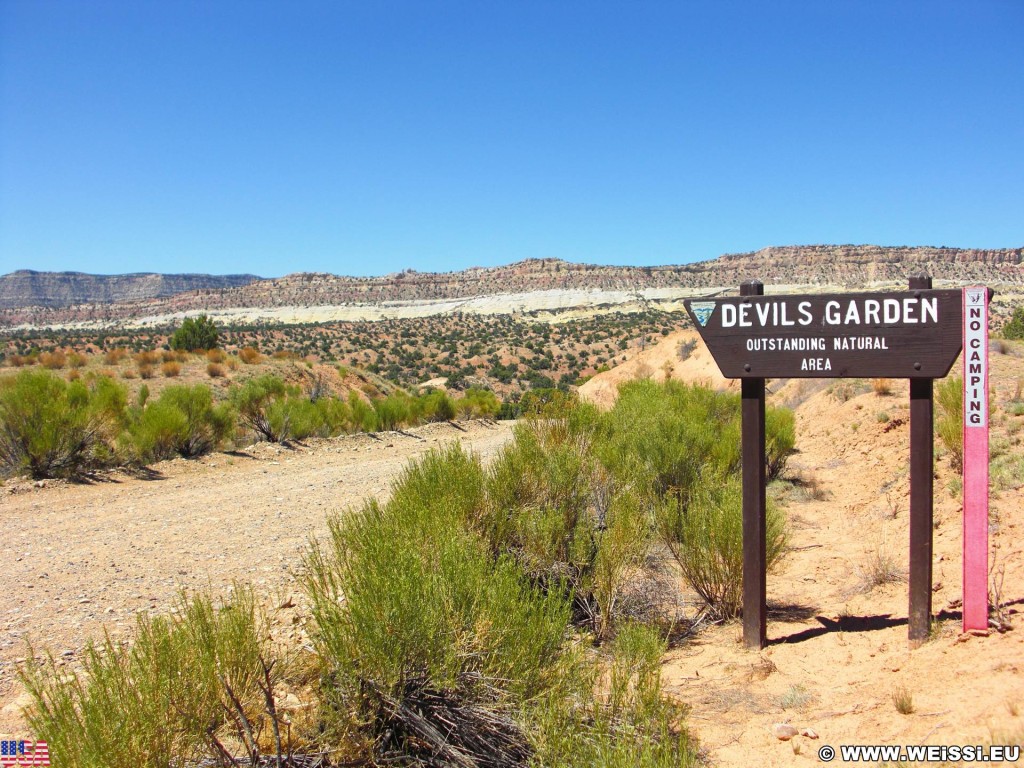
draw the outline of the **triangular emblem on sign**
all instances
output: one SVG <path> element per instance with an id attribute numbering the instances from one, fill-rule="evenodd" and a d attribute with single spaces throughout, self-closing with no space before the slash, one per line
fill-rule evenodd
<path id="1" fill-rule="evenodd" d="M 690 308 L 701 327 L 705 327 L 713 312 L 716 306 L 716 302 L 691 302 Z"/>

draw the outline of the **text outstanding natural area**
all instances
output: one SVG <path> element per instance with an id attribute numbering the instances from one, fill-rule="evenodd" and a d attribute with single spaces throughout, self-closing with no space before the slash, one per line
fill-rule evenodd
<path id="1" fill-rule="evenodd" d="M 725 378 L 831 378 L 854 377 L 941 378 L 949 372 L 961 349 L 961 290 L 919 290 L 901 292 L 830 295 L 746 296 L 685 301 L 685 306 Z"/>

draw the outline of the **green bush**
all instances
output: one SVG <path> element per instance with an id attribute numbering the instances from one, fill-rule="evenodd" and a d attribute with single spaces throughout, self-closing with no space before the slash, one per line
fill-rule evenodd
<path id="1" fill-rule="evenodd" d="M 33 478 L 72 477 L 114 462 L 114 441 L 125 419 L 126 393 L 123 387 L 104 377 L 95 380 L 89 385 L 79 381 L 69 383 L 47 371 L 24 371 L 0 382 L 0 468 L 7 473 L 29 472 Z"/>
<path id="2" fill-rule="evenodd" d="M 769 482 L 780 478 L 784 472 L 790 455 L 795 451 L 795 419 L 793 411 L 785 408 L 767 407 L 766 412 L 766 478 Z"/>
<path id="3" fill-rule="evenodd" d="M 935 388 L 936 420 L 936 431 L 940 441 L 949 453 L 952 466 L 957 473 L 963 470 L 963 379 L 958 375 L 939 380 Z"/>
<path id="4" fill-rule="evenodd" d="M 408 425 L 414 416 L 414 402 L 405 392 L 396 392 L 391 395 L 374 401 L 373 407 L 376 412 L 379 429 L 386 431 L 396 430 Z"/>
<path id="5" fill-rule="evenodd" d="M 465 418 L 473 419 L 480 418 L 494 418 L 500 410 L 501 404 L 497 397 L 492 391 L 478 388 L 469 388 L 464 392 L 463 396 L 457 403 L 459 413 Z"/>
<path id="6" fill-rule="evenodd" d="M 455 402 L 445 391 L 435 390 L 421 395 L 417 404 L 419 418 L 427 422 L 434 422 L 449 421 L 455 418 L 457 410 Z"/>
<path id="7" fill-rule="evenodd" d="M 130 435 L 137 457 L 144 463 L 163 460 L 179 456 L 190 458 L 205 454 L 218 448 L 234 428 L 234 414 L 228 404 L 213 405 L 211 388 L 198 384 L 191 386 L 180 385 L 165 388 L 157 400 L 149 403 L 138 415 L 130 430 Z"/>
<path id="8" fill-rule="evenodd" d="M 282 669 L 268 641 L 269 627 L 249 587 L 236 587 L 229 603 L 218 611 L 206 595 L 183 598 L 175 618 L 140 618 L 130 650 L 107 637 L 99 644 L 88 644 L 83 657 L 83 672 L 76 678 L 49 656 L 41 665 L 28 664 L 19 671 L 32 700 L 27 719 L 34 732 L 46 735 L 51 752 L 68 768 L 129 768 L 193 764 L 204 758 L 231 765 L 241 751 L 255 765 L 261 753 L 260 743 L 274 743 L 273 754 L 284 754 L 291 745 L 266 738 L 265 728 L 281 735 L 280 718 L 274 716 L 273 691 Z"/>
<path id="9" fill-rule="evenodd" d="M 1004 339 L 1024 339 L 1024 306 L 1017 306 L 1014 310 L 1011 317 L 1003 327 L 1001 333 Z"/>
<path id="10" fill-rule="evenodd" d="M 656 526 L 693 588 L 722 616 L 734 616 L 738 610 L 742 576 L 741 499 L 737 492 L 741 465 L 739 397 L 672 381 L 660 384 L 646 380 L 624 384 L 614 409 L 598 421 L 596 449 L 605 465 L 624 484 L 642 487 L 656 510 Z M 790 411 L 770 409 L 766 415 L 767 475 L 780 474 L 795 443 L 794 421 Z M 768 514 L 767 544 L 769 565 L 774 565 L 784 552 L 785 523 L 783 514 L 772 507 Z"/>
<path id="11" fill-rule="evenodd" d="M 216 325 L 207 315 L 203 314 L 195 318 L 186 318 L 180 327 L 174 331 L 169 342 L 172 349 L 190 351 L 215 349 L 218 345 L 219 332 Z"/>
<path id="12" fill-rule="evenodd" d="M 679 498 L 666 499 L 658 508 L 657 519 L 660 532 L 690 585 L 719 616 L 729 618 L 739 615 L 742 607 L 743 549 L 742 522 L 742 488 L 738 477 L 711 479 L 690 495 L 686 504 Z M 784 515 L 770 502 L 766 512 L 766 566 L 770 570 L 778 564 L 785 551 L 787 536 Z"/>
<path id="13" fill-rule="evenodd" d="M 567 603 L 557 590 L 546 595 L 529 585 L 509 558 L 492 558 L 484 544 L 465 527 L 483 501 L 483 473 L 477 461 L 454 448 L 444 453 L 432 453 L 409 467 L 393 487 L 391 499 L 384 505 L 369 501 L 362 509 L 329 519 L 330 540 L 324 547 L 313 546 L 305 561 L 305 583 L 316 624 L 314 640 L 328 668 L 324 690 L 330 727 L 351 742 L 373 742 L 372 750 L 414 754 L 425 748 L 400 713 L 414 707 L 421 718 L 442 718 L 433 724 L 453 742 L 426 744 L 426 748 L 443 752 L 460 748 L 466 722 L 490 716 L 495 721 L 501 701 L 525 702 L 544 688 L 556 664 L 568 617 Z M 375 739 L 374 725 L 384 722 L 390 731 L 387 739 Z M 491 764 L 485 753 L 477 764 Z M 508 736 L 516 742 L 516 728 Z"/>
<path id="14" fill-rule="evenodd" d="M 516 426 L 512 442 L 502 449 L 488 475 L 488 504 L 477 526 L 494 552 L 511 554 L 536 583 L 546 586 L 563 582 L 572 597 L 577 618 L 590 621 L 599 637 L 607 637 L 614 631 L 615 611 L 626 570 L 643 559 L 649 542 L 650 506 L 633 484 L 620 483 L 596 459 L 588 419 L 594 413 L 581 407 L 570 420 L 530 420 Z"/>
<path id="15" fill-rule="evenodd" d="M 262 439 L 272 442 L 282 442 L 288 438 L 288 423 L 285 418 L 286 414 L 279 408 L 275 417 L 272 413 L 272 408 L 287 396 L 286 384 L 278 376 L 266 374 L 246 382 L 243 386 L 232 389 L 230 397 L 242 424 L 252 430 Z"/>
<path id="16" fill-rule="evenodd" d="M 350 413 L 350 432 L 376 432 L 379 428 L 377 413 L 373 407 L 362 398 L 354 391 L 350 391 L 348 398 L 348 405 Z"/>
<path id="17" fill-rule="evenodd" d="M 569 657 L 563 665 L 565 670 L 559 683 L 540 697 L 533 712 L 532 744 L 535 750 L 533 765 L 561 768 L 674 768 L 701 765 L 696 746 L 683 726 L 685 708 L 664 695 L 660 680 L 662 658 L 666 649 L 664 641 L 651 629 L 634 623 L 622 627 L 610 645 L 609 652 L 595 664 L 592 659 Z"/>

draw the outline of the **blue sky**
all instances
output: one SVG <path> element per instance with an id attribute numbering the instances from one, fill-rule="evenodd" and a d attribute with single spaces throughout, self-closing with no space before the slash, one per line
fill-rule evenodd
<path id="1" fill-rule="evenodd" d="M 0 5 L 0 273 L 22 268 L 115 273 L 127 271 L 382 274 L 407 268 L 437 272 L 543 256 L 611 265 L 683 263 L 773 245 L 824 243 L 1020 247 L 1024 236 L 1024 3 L 851 1 L 773 2 L 410 2 L 1 0 Z"/>

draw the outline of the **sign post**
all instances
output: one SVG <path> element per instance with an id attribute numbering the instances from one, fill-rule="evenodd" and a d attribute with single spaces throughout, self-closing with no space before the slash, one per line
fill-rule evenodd
<path id="1" fill-rule="evenodd" d="M 984 287 L 964 288 L 964 307 L 963 446 L 963 631 L 988 628 L 988 597 L 987 592 L 988 558 L 989 455 L 988 348 L 988 312 L 989 290 Z"/>
<path id="2" fill-rule="evenodd" d="M 933 423 L 933 377 L 911 377 L 910 382 L 910 481 L 908 638 L 912 647 L 916 647 L 926 641 L 930 632 L 933 558 L 933 482 L 934 460 Z M 931 277 L 920 275 L 910 278 L 909 285 L 910 289 L 931 289 Z"/>
<path id="3" fill-rule="evenodd" d="M 743 542 L 743 636 L 746 647 L 763 648 L 767 643 L 766 570 L 766 468 L 765 445 L 765 379 L 760 377 L 744 377 L 741 382 L 742 396 L 741 418 L 742 440 L 742 520 Z M 763 284 L 757 280 L 741 284 L 741 296 L 763 296 Z"/>
<path id="4" fill-rule="evenodd" d="M 908 292 L 819 295 L 764 296 L 760 281 L 743 283 L 739 296 L 684 301 L 689 316 L 725 377 L 742 379 L 743 557 L 743 642 L 753 649 L 767 645 L 766 624 L 765 487 L 765 378 L 827 378 L 884 377 L 909 379 L 911 392 L 911 474 L 909 636 L 912 644 L 926 640 L 930 627 L 932 563 L 933 379 L 946 376 L 961 351 L 963 293 L 959 290 L 931 290 L 931 279 L 924 275 L 911 278 Z"/>

